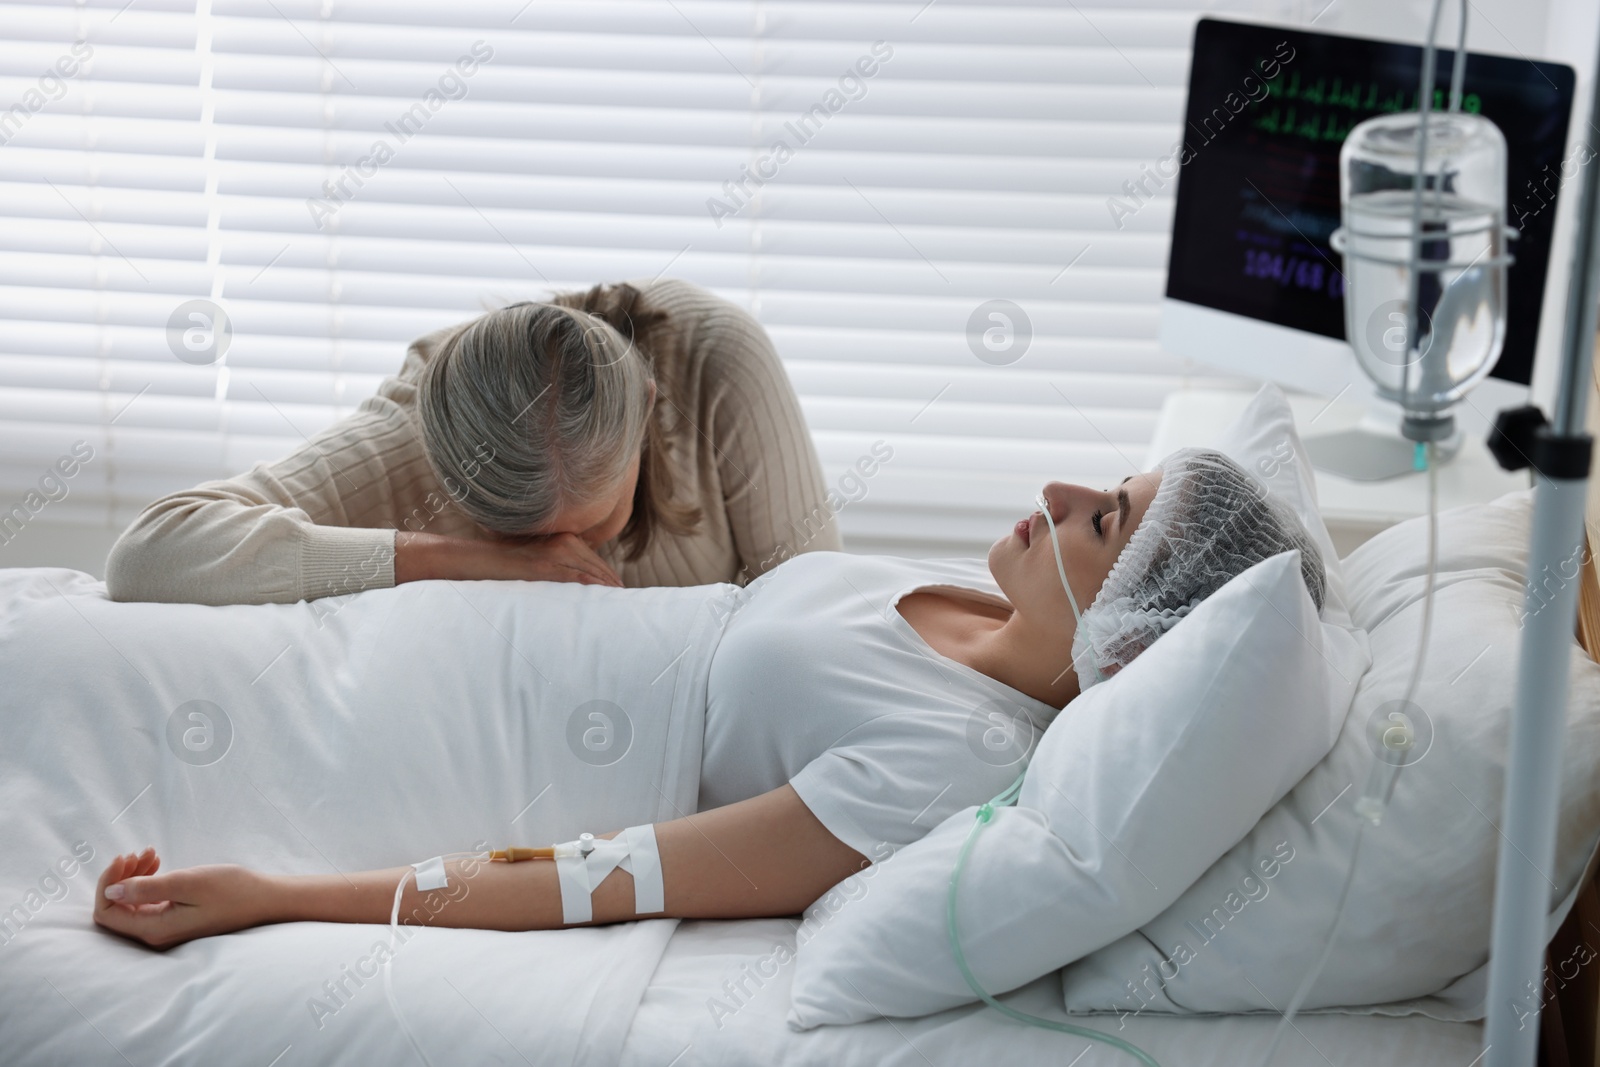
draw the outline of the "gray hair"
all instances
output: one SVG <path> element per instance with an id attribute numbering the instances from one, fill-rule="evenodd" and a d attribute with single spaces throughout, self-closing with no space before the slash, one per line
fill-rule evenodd
<path id="1" fill-rule="evenodd" d="M 633 457 L 640 455 L 647 439 L 652 369 L 637 347 L 600 317 L 587 311 L 552 304 L 523 302 L 483 314 L 447 338 L 421 377 L 417 408 L 426 455 L 432 469 L 465 514 L 487 530 L 509 535 L 533 534 L 566 506 L 585 503 L 618 484 Z"/>

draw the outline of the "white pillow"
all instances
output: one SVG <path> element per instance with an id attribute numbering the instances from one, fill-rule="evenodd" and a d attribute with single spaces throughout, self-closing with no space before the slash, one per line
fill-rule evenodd
<path id="1" fill-rule="evenodd" d="M 1402 772 L 1382 825 L 1366 832 L 1345 926 L 1307 1006 L 1370 1005 L 1360 1010 L 1389 1014 L 1421 1013 L 1452 1020 L 1482 1018 L 1491 909 L 1510 706 L 1514 697 L 1531 496 L 1525 492 L 1441 515 L 1438 597 L 1423 673 L 1414 699 L 1432 728 L 1431 749 Z M 1368 629 L 1374 657 L 1335 749 L 1226 856 L 1157 919 L 1062 972 L 1066 1010 L 1232 1012 L 1280 1008 L 1322 949 L 1348 862 L 1357 817 L 1353 809 L 1373 762 L 1369 721 L 1388 702 L 1402 698 L 1418 645 L 1426 555 L 1426 520 L 1414 520 L 1378 534 L 1345 560 L 1355 622 Z M 1574 643 L 1556 865 L 1550 872 L 1550 933 L 1560 924 L 1600 829 L 1600 669 Z M 1293 856 L 1262 898 L 1246 900 L 1236 892 L 1246 874 L 1281 845 Z M 1176 962 L 1180 944 L 1190 960 Z"/>
<path id="2" fill-rule="evenodd" d="M 1298 437 L 1289 405 L 1276 385 L 1264 385 L 1231 429 L 1211 444 L 1241 464 L 1294 509 L 1321 549 L 1328 577 L 1321 629 L 1327 666 L 1335 687 L 1329 694 L 1329 715 L 1336 721 L 1369 661 L 1364 634 L 1352 631 L 1340 563 L 1317 507 L 1314 477 Z M 882 970 L 872 965 L 873 954 L 868 952 L 857 967 L 829 976 L 850 937 L 828 936 L 811 956 L 801 951 L 791 1025 L 802 1027 L 880 1014 L 913 1014 L 973 999 L 959 976 L 929 985 L 913 952 L 907 953 L 909 975 L 885 954 Z M 919 930 L 909 945 L 927 944 L 929 912 L 901 907 L 900 885 L 916 886 L 925 873 L 948 872 L 971 821 L 971 811 L 958 815 L 892 860 L 849 879 L 812 908 L 801 931 L 802 944 L 811 940 L 808 931 L 825 928 L 842 908 L 865 912 L 853 926 L 915 920 Z M 1037 816 L 1013 809 L 1000 814 L 984 832 L 986 845 L 1073 874 L 1081 873 L 1069 858 L 1061 867 L 1061 839 L 1049 833 Z M 1004 973 L 1034 977 L 1074 958 L 1082 949 L 1063 956 L 1055 949 L 1055 964 L 1040 968 L 1033 955 L 1038 943 L 1024 937 L 1020 946 L 1004 943 L 971 958 L 977 973 L 987 981 L 990 975 L 982 963 L 989 955 L 1015 961 Z M 863 996 L 841 989 L 837 980 L 848 977 L 876 988 L 905 991 L 905 1003 L 875 1011 Z M 897 861 L 905 873 L 878 887 L 875 904 L 856 906 L 854 893 L 864 894 Z M 1047 888 L 1054 884 L 1049 877 L 1018 879 L 1014 862 L 988 878 Z M 974 860 L 970 876 L 980 895 L 988 885 L 977 880 L 981 862 Z M 1055 905 L 1060 891 L 1052 891 L 1037 902 L 1044 907 Z M 1101 929 L 1100 942 L 1115 936 L 1115 925 Z M 895 927 L 874 936 L 896 942 Z M 1018 985 L 1007 977 L 994 990 Z M 802 973 L 810 973 L 806 992 L 801 991 Z M 943 944 L 943 926 L 939 925 L 935 941 Z M 1053 746 L 1048 731 L 1041 752 Z M 943 904 L 940 896 L 937 917 L 942 924 Z M 948 952 L 942 959 L 954 974 Z"/>
<path id="3" fill-rule="evenodd" d="M 1017 809 L 1002 809 L 981 835 L 963 878 L 960 909 L 964 951 L 976 976 L 992 992 L 1011 990 L 1101 946 L 1159 913 L 1234 843 L 1328 751 L 1353 691 L 1332 668 L 1339 661 L 1353 682 L 1365 655 L 1355 635 L 1340 627 L 1322 625 L 1300 575 L 1298 551 L 1261 562 L 1228 583 L 1117 676 L 1080 696 L 1050 725 L 1029 768 Z M 849 878 L 811 909 L 802 928 L 788 1023 L 795 1028 L 928 1013 L 975 1000 L 955 965 L 946 936 L 946 890 L 957 854 L 974 821 L 970 807 L 880 865 Z"/>

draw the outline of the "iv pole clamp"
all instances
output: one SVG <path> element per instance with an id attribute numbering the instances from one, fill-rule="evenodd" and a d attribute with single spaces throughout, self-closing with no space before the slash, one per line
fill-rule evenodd
<path id="1" fill-rule="evenodd" d="M 1600 168 L 1589 164 L 1582 179 L 1565 323 L 1562 366 L 1554 420 L 1548 423 L 1536 407 L 1501 411 L 1489 440 L 1490 450 L 1506 469 L 1533 468 L 1535 491 L 1515 708 L 1512 718 L 1500 838 L 1518 847 L 1500 846 L 1497 866 L 1483 1058 L 1485 1067 L 1530 1067 L 1535 1063 L 1542 997 L 1543 957 L 1548 939 L 1549 875 L 1553 870 L 1571 650 L 1579 584 L 1561 575 L 1562 565 L 1582 555 L 1587 484 L 1594 442 L 1584 430 L 1600 283 Z M 1600 114 L 1600 62 L 1591 73 L 1591 120 Z"/>

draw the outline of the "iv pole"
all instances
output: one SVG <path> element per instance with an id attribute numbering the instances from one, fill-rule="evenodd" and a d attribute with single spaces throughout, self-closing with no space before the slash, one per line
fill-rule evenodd
<path id="1" fill-rule="evenodd" d="M 1486 1067 L 1533 1067 L 1537 1047 L 1539 1014 L 1545 994 L 1542 963 L 1547 942 L 1548 874 L 1553 868 L 1570 663 L 1579 581 L 1563 574 L 1562 563 L 1580 558 L 1593 439 L 1585 432 L 1585 416 L 1600 289 L 1600 164 L 1587 164 L 1581 186 L 1564 329 L 1563 358 L 1553 424 L 1535 430 L 1525 457 L 1534 472 L 1535 490 L 1515 710 L 1512 718 L 1501 830 L 1503 840 L 1497 864 L 1483 1061 Z M 1590 123 L 1600 117 L 1600 60 L 1590 72 Z"/>

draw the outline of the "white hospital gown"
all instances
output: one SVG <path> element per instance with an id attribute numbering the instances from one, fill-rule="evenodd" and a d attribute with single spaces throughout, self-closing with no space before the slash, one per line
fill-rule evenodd
<path id="1" fill-rule="evenodd" d="M 890 851 L 920 838 L 952 813 L 995 796 L 1020 774 L 1056 709 L 934 651 L 894 608 L 899 598 L 920 588 L 943 587 L 959 595 L 1004 601 L 982 560 L 924 560 L 818 552 L 794 558 L 743 590 L 725 594 L 729 617 L 710 666 L 699 801 L 702 810 L 754 796 L 789 782 L 831 834 L 876 863 Z"/>

